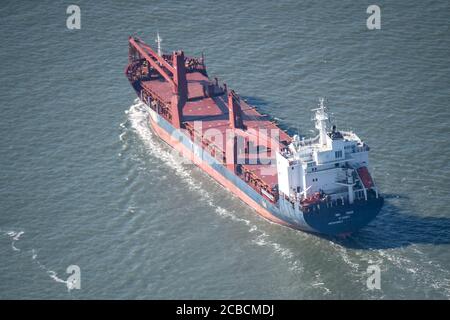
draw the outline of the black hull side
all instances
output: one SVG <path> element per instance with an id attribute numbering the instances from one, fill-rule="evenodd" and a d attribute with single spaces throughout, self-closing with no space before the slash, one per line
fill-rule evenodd
<path id="1" fill-rule="evenodd" d="M 329 207 L 322 206 L 320 210 L 309 212 L 304 214 L 304 219 L 308 225 L 319 233 L 330 235 L 343 235 L 353 233 L 364 227 L 375 218 L 382 208 L 384 201 L 385 200 L 381 197 L 369 199 L 368 201 L 358 201 L 352 204 L 348 204 Z"/>

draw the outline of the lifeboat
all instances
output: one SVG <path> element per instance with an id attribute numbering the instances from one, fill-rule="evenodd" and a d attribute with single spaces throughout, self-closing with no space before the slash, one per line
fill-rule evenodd
<path id="1" fill-rule="evenodd" d="M 374 185 L 374 183 L 370 174 L 367 167 L 364 166 L 357 169 L 358 174 L 365 188 L 368 189 L 372 188 Z"/>

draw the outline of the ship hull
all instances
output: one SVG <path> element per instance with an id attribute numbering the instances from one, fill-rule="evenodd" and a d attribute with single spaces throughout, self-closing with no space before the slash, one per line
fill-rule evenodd
<path id="1" fill-rule="evenodd" d="M 376 198 L 349 205 L 347 204 L 340 206 L 329 208 L 321 208 L 317 213 L 305 214 L 304 217 L 307 224 L 312 228 L 319 231 L 320 233 L 330 235 L 346 235 L 354 233 L 362 228 L 375 218 L 380 211 L 384 201 L 382 197 Z"/>
<path id="2" fill-rule="evenodd" d="M 276 205 L 269 201 L 257 192 L 231 171 L 196 144 L 188 136 L 176 129 L 166 120 L 152 109 L 148 107 L 150 114 L 150 123 L 153 130 L 159 137 L 173 148 L 189 159 L 201 169 L 251 207 L 261 216 L 271 222 L 307 232 L 329 235 L 348 235 L 360 229 L 373 220 L 380 210 L 384 199 L 380 197 L 367 201 L 363 204 L 357 203 L 329 208 L 321 208 L 315 212 L 303 213 L 298 206 L 294 206 L 289 202 L 280 199 Z"/>

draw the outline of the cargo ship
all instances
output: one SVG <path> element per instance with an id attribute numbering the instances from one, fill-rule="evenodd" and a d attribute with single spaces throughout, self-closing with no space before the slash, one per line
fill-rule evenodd
<path id="1" fill-rule="evenodd" d="M 181 51 L 174 51 L 168 54 L 162 52 L 159 33 L 156 40 L 157 48 L 153 48 L 135 36 L 129 37 L 128 43 L 129 51 L 125 74 L 140 100 L 147 106 L 150 114 L 149 124 L 155 133 L 181 155 L 191 161 L 227 189 L 255 210 L 259 215 L 272 222 L 307 232 L 332 236 L 347 236 L 362 228 L 375 218 L 384 203 L 369 170 L 369 146 L 353 132 L 339 130 L 332 123 L 323 99 L 319 100 L 318 106 L 313 111 L 315 126 L 318 132 L 316 136 L 306 139 L 297 135 L 290 135 L 279 127 L 268 115 L 262 114 L 223 82 L 208 76 L 204 57 L 188 57 Z"/>

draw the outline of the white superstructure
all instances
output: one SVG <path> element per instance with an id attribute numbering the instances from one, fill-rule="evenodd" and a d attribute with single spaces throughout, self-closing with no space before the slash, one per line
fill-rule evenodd
<path id="1" fill-rule="evenodd" d="M 313 110 L 314 114 L 315 126 L 319 133 L 315 138 L 304 140 L 295 135 L 291 144 L 286 148 L 277 153 L 278 189 L 281 197 L 293 202 L 300 202 L 319 197 L 322 198 L 326 197 L 329 201 L 338 201 L 351 204 L 356 200 L 367 200 L 367 192 L 369 188 L 377 192 L 367 168 L 369 164 L 368 156 L 369 148 L 356 134 L 350 131 L 338 131 L 335 126 L 331 125 L 323 99 L 321 99 L 318 108 Z"/>

